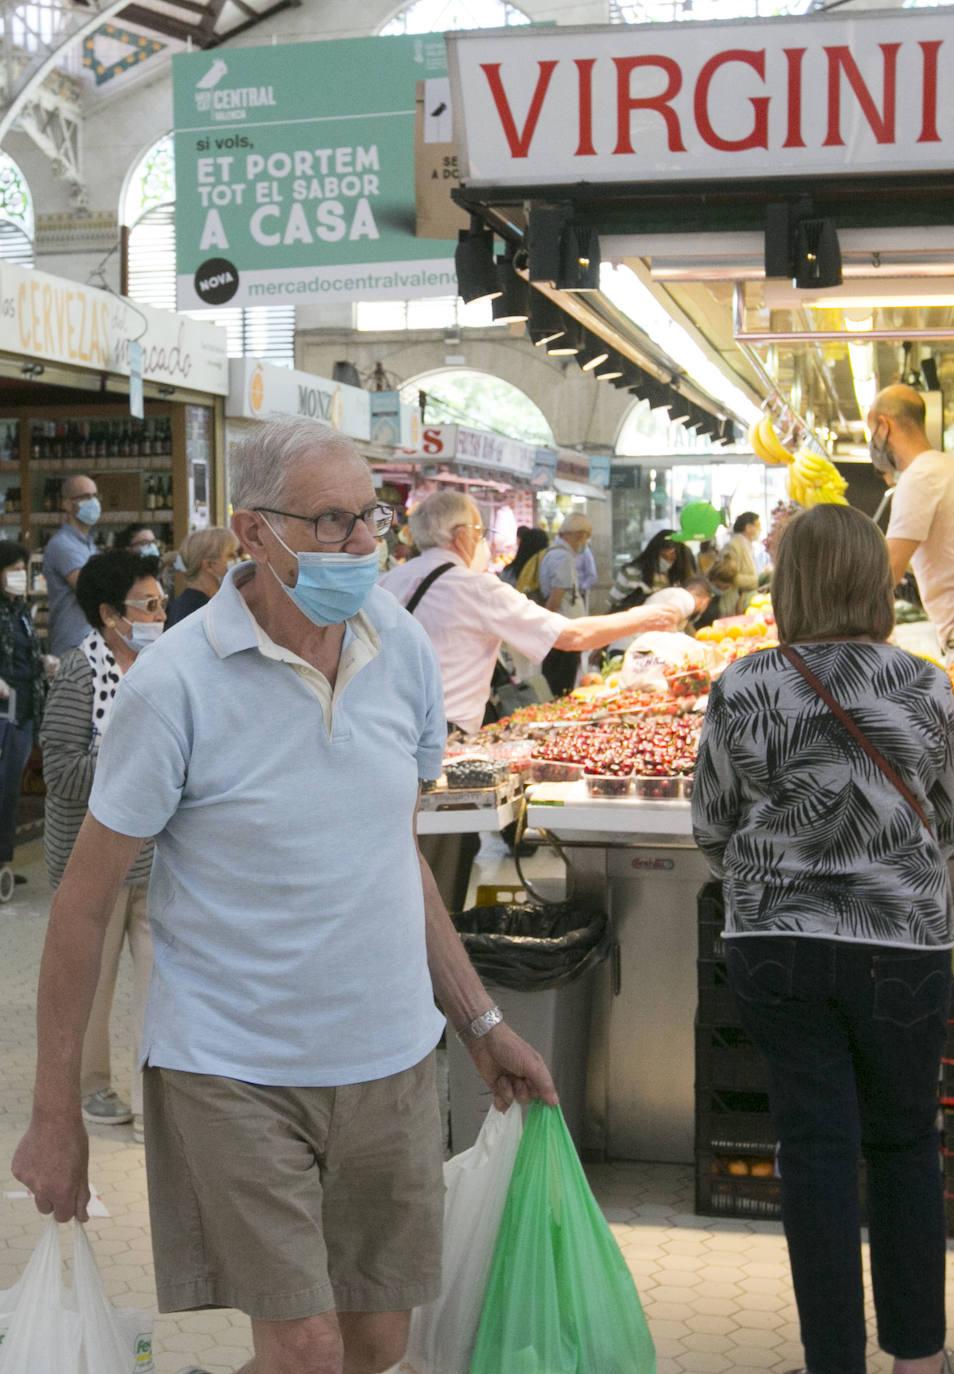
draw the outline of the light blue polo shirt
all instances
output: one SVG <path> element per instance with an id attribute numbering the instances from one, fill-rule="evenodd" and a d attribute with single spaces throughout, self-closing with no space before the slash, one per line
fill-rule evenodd
<path id="1" fill-rule="evenodd" d="M 44 550 L 43 571 L 48 590 L 50 634 L 50 653 L 61 656 L 68 648 L 78 646 L 91 629 L 71 587 L 66 579 L 68 575 L 82 567 L 97 550 L 94 540 L 71 524 L 63 524 L 51 537 Z"/>
<path id="2" fill-rule="evenodd" d="M 379 1078 L 409 1068 L 432 1050 L 443 1028 L 427 970 L 422 886 L 412 831 L 418 780 L 440 775 L 445 719 L 437 663 L 426 634 L 391 596 L 376 587 L 350 627 L 334 692 L 322 707 L 304 665 L 262 652 L 260 632 L 234 582 L 250 570 L 240 564 L 207 606 L 171 629 L 139 657 L 119 688 L 97 767 L 89 809 L 100 823 L 126 835 L 157 837 L 148 901 L 155 956 L 141 1058 L 153 1065 L 285 1086 L 332 1086 Z"/>

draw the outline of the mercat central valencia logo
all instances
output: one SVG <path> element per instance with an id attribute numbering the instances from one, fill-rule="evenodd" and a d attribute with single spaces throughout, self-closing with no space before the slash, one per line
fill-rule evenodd
<path id="1" fill-rule="evenodd" d="M 206 73 L 196 82 L 195 93 L 196 108 L 201 113 L 211 114 L 212 118 L 218 121 L 239 121 L 247 118 L 247 110 L 277 105 L 273 86 L 249 86 L 237 87 L 219 85 L 228 72 L 228 64 L 221 58 L 216 58 Z"/>

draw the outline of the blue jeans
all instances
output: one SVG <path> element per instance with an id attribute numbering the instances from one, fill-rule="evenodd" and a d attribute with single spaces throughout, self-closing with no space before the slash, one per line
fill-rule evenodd
<path id="1" fill-rule="evenodd" d="M 946 1236 L 937 1121 L 937 1081 L 951 993 L 951 952 L 846 943 L 805 937 L 750 936 L 726 939 L 727 969 L 743 1026 L 768 1063 L 772 1114 L 778 1138 L 784 1222 L 807 1367 L 814 1374 L 865 1374 L 865 1343 L 858 1187 L 859 1156 L 865 1159 L 871 1266 L 879 1345 L 897 1358 L 920 1359 L 941 1351 L 945 1337 L 944 1282 Z"/>

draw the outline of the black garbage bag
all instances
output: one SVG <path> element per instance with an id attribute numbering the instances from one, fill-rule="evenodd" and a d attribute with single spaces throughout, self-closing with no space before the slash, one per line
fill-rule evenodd
<path id="1" fill-rule="evenodd" d="M 508 903 L 473 908 L 451 915 L 471 960 L 480 975 L 496 985 L 520 991 L 546 990 L 574 981 L 608 956 L 613 943 L 607 912 L 574 900 L 557 903 Z"/>

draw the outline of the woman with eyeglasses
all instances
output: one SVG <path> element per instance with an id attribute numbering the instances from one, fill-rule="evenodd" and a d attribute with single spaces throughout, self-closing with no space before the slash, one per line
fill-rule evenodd
<path id="1" fill-rule="evenodd" d="M 54 889 L 59 885 L 87 810 L 100 744 L 109 724 L 116 688 L 139 654 L 163 632 L 166 599 L 158 582 L 159 559 L 129 550 L 111 550 L 92 557 L 81 570 L 76 587 L 77 600 L 92 629 L 78 647 L 66 651 L 52 685 L 40 734 L 46 790 L 44 845 L 48 876 Z M 153 854 L 152 840 L 145 842 L 130 869 L 110 919 L 105 938 L 100 977 L 83 1045 L 81 1084 L 83 1118 L 90 1124 L 119 1125 L 133 1121 L 134 1138 L 142 1140 L 142 1083 L 136 1061 L 153 957 L 146 912 L 146 895 Z M 109 1018 L 123 944 L 127 939 L 133 964 L 135 1021 L 131 1105 L 121 1099 L 111 1085 Z"/>
<path id="2" fill-rule="evenodd" d="M 218 590 L 228 570 L 236 560 L 239 544 L 231 530 L 221 527 L 211 527 L 191 533 L 182 543 L 174 565 L 185 577 L 185 589 L 169 604 L 166 627 L 170 628 L 206 604 Z"/>

